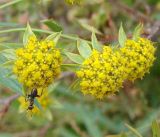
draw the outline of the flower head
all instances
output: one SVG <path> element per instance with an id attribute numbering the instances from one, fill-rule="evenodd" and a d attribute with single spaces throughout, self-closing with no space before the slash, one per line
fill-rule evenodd
<path id="1" fill-rule="evenodd" d="M 126 68 L 126 73 L 128 73 L 128 79 L 132 81 L 133 81 L 138 78 L 142 78 L 145 74 L 146 73 L 148 73 L 151 66 L 152 66 L 155 59 L 154 55 L 155 51 L 155 47 L 154 47 L 152 42 L 150 40 L 143 38 L 139 38 L 138 41 L 130 40 L 128 39 L 125 43 L 124 47 L 120 49 L 120 51 L 123 57 L 123 62 L 124 62 L 127 69 Z"/>
<path id="2" fill-rule="evenodd" d="M 89 94 L 94 96 L 97 98 L 101 99 L 108 95 L 112 95 L 117 91 L 118 91 L 121 86 L 122 88 L 122 84 L 125 78 L 126 78 L 125 71 L 125 67 L 122 63 L 124 62 L 121 62 L 122 58 L 122 57 L 118 51 L 113 51 L 110 47 L 106 46 L 105 46 L 102 53 L 99 52 L 95 50 L 94 49 L 90 57 L 83 62 L 82 67 L 77 73 L 77 75 L 80 79 L 81 77 L 80 87 L 81 85 L 81 91 L 85 94 Z"/>
<path id="3" fill-rule="evenodd" d="M 32 37 L 29 37 L 28 41 L 24 48 L 17 49 L 16 53 L 17 57 L 13 70 L 16 75 L 17 75 L 19 82 L 20 82 L 25 86 L 31 89 L 36 88 L 44 88 L 46 87 L 53 82 L 53 81 L 60 73 L 61 57 L 60 52 L 59 50 L 55 48 L 55 46 L 54 42 L 50 40 L 46 40 L 38 41 L 35 36 L 30 36 Z"/>
<path id="4" fill-rule="evenodd" d="M 65 0 L 67 3 L 72 4 L 80 4 L 82 0 Z"/>

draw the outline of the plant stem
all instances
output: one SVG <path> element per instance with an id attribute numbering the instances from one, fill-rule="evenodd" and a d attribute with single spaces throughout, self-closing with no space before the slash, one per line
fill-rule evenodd
<path id="1" fill-rule="evenodd" d="M 14 0 L 16 1 L 12 1 L 4 4 L 0 6 L 0 9 L 4 8 L 17 3 L 23 1 L 21 0 Z"/>
<path id="2" fill-rule="evenodd" d="M 142 137 L 142 135 L 135 129 L 130 126 L 131 125 L 125 124 L 126 127 L 131 131 L 138 137 Z"/>
<path id="3" fill-rule="evenodd" d="M 15 28 L 11 29 L 5 30 L 0 30 L 0 34 L 5 33 L 14 32 L 25 31 L 26 28 Z M 73 37 L 75 36 L 70 36 L 66 34 L 61 34 L 61 37 L 72 40 L 76 41 L 81 38 L 77 37 L 79 36 Z M 48 30 L 37 29 L 33 28 L 32 30 L 35 32 L 38 32 L 50 34 L 56 33 Z M 91 42 L 86 40 L 84 40 L 90 44 Z"/>

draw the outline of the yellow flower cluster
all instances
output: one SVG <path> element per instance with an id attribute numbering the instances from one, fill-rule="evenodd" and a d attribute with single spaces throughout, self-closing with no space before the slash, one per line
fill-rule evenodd
<path id="1" fill-rule="evenodd" d="M 29 117 L 30 116 L 35 115 L 41 115 L 43 114 L 41 110 L 34 104 L 34 108 L 30 111 L 29 109 L 28 111 L 26 110 L 29 108 L 27 107 L 31 104 L 30 103 L 26 98 L 27 97 L 22 96 L 18 98 L 18 100 L 20 104 L 19 111 L 22 112 L 26 112 L 26 111 L 28 112 Z M 43 111 L 48 110 L 46 109 L 50 109 L 49 108 L 53 102 L 51 98 L 49 96 L 47 91 L 44 91 L 42 95 L 41 96 L 36 98 L 42 108 Z M 40 95 L 43 89 L 38 89 L 38 95 Z"/>
<path id="2" fill-rule="evenodd" d="M 80 87 L 81 85 L 81 91 L 85 94 L 90 94 L 94 96 L 99 99 L 101 99 L 108 95 L 112 95 L 116 92 L 117 92 L 120 87 L 122 87 L 122 84 L 125 78 L 126 78 L 125 71 L 125 67 L 122 61 L 122 57 L 119 52 L 115 51 L 114 53 L 113 50 L 109 47 L 104 45 L 103 52 L 101 53 L 95 50 L 93 50 L 92 55 L 87 59 L 83 62 L 81 70 L 77 71 L 77 75 L 80 79 L 81 77 Z"/>
<path id="3" fill-rule="evenodd" d="M 83 1 L 81 0 L 65 0 L 67 3 L 72 4 L 79 4 Z"/>
<path id="4" fill-rule="evenodd" d="M 110 47 L 104 46 L 103 49 L 102 53 L 99 52 L 95 50 L 93 50 L 91 56 L 83 62 L 82 67 L 79 71 L 76 72 L 77 76 L 81 79 L 80 84 L 82 93 L 85 94 L 89 94 L 94 96 L 99 99 L 101 99 L 105 97 L 105 96 L 112 95 L 122 87 L 122 85 L 125 80 L 129 80 L 133 81 L 138 78 L 142 78 L 146 72 L 149 72 L 149 69 L 152 65 L 155 59 L 154 55 L 155 51 L 153 44 L 150 40 L 142 38 L 139 38 L 138 41 L 131 40 L 127 40 L 125 43 L 124 47 L 114 50 Z"/>
<path id="5" fill-rule="evenodd" d="M 53 41 L 47 40 L 38 41 L 35 36 L 30 36 L 27 43 L 24 48 L 17 49 L 16 53 L 17 57 L 17 59 L 14 66 L 13 71 L 17 76 L 19 81 L 20 82 L 25 86 L 31 89 L 36 88 L 44 88 L 46 87 L 53 82 L 53 81 L 60 73 L 61 57 L 60 52 L 59 50 L 55 48 L 55 45 Z"/>
<path id="6" fill-rule="evenodd" d="M 136 41 L 132 40 L 127 40 L 125 43 L 124 47 L 120 49 L 120 51 L 123 57 L 123 61 L 124 59 L 126 63 L 125 62 L 126 69 L 126 73 L 128 73 L 128 78 L 126 79 L 133 81 L 138 78 L 142 78 L 146 72 L 147 73 L 148 73 L 151 66 L 152 66 L 155 59 L 154 55 L 155 51 L 155 47 L 154 47 L 152 42 L 149 40 L 144 38 L 140 38 Z"/>

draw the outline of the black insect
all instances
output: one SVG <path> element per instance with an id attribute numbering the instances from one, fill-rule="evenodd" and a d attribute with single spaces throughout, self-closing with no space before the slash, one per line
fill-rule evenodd
<path id="1" fill-rule="evenodd" d="M 40 97 L 40 95 L 38 95 L 38 92 L 36 88 L 33 88 L 30 94 L 27 95 L 27 99 L 26 99 L 29 103 L 29 105 L 27 109 L 28 110 L 32 110 L 34 107 L 34 101 L 36 97 Z"/>

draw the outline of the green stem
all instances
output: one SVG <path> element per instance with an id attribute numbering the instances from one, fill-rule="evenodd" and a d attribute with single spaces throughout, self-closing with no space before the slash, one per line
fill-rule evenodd
<path id="1" fill-rule="evenodd" d="M 0 9 L 4 8 L 17 3 L 23 1 L 21 0 L 14 0 L 16 1 L 12 1 L 7 3 L 0 6 Z"/>
<path id="2" fill-rule="evenodd" d="M 60 66 L 82 66 L 79 64 L 63 64 Z"/>
<path id="3" fill-rule="evenodd" d="M 0 34 L 5 33 L 14 32 L 25 31 L 26 28 L 15 28 L 11 29 L 5 30 L 0 30 Z M 62 37 L 68 39 L 76 41 L 79 39 L 80 39 L 77 35 L 77 37 L 66 35 L 68 34 L 61 34 Z M 51 31 L 39 29 L 33 29 L 35 28 L 31 29 L 35 32 L 47 33 L 48 34 L 53 34 L 53 32 Z M 85 40 L 90 44 L 92 42 Z"/>
<path id="4" fill-rule="evenodd" d="M 135 129 L 130 126 L 131 125 L 125 124 L 126 127 L 138 137 L 142 137 L 142 135 Z"/>
<path id="5" fill-rule="evenodd" d="M 0 30 L 0 34 L 5 33 L 14 32 L 25 31 L 27 29 L 25 28 L 13 28 L 15 29 L 2 30 Z M 45 33 L 52 34 L 53 32 L 45 30 L 39 29 L 31 29 L 35 32 L 40 32 Z"/>

